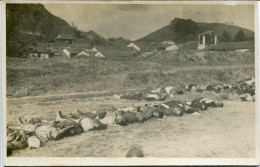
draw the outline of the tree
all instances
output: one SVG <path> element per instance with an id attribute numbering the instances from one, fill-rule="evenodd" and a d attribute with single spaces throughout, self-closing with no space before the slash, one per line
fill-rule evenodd
<path id="1" fill-rule="evenodd" d="M 245 39 L 245 35 L 243 30 L 242 30 L 238 31 L 238 32 L 235 37 L 234 41 L 239 42 L 240 41 L 244 41 Z"/>
<path id="2" fill-rule="evenodd" d="M 74 35 L 78 38 L 82 37 L 81 36 L 81 32 L 78 28 L 76 24 L 75 25 L 73 21 L 71 26 L 73 30 Z"/>
<path id="3" fill-rule="evenodd" d="M 231 37 L 229 33 L 226 31 L 225 30 L 222 34 L 223 43 L 224 42 L 230 42 L 231 41 Z"/>
<path id="4" fill-rule="evenodd" d="M 187 20 L 175 18 L 171 23 L 170 25 L 173 31 L 176 32 L 176 37 L 175 35 L 174 41 L 182 43 L 188 40 L 188 41 L 192 41 L 197 39 L 197 33 L 198 27 L 197 23 L 192 20 L 189 19 Z"/>

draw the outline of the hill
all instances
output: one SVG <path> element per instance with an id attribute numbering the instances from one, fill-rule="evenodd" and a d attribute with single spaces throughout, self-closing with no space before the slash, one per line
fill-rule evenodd
<path id="1" fill-rule="evenodd" d="M 119 38 L 111 38 L 107 39 L 114 45 L 121 46 L 126 46 L 131 43 L 131 41 L 127 39 L 122 37 L 117 37 Z"/>
<path id="2" fill-rule="evenodd" d="M 53 39 L 59 34 L 66 34 L 70 33 L 70 34 L 74 32 L 73 28 L 65 21 L 60 18 L 53 15 L 46 10 L 43 5 L 39 4 L 7 4 L 7 21 L 6 25 L 7 35 L 7 52 L 8 56 L 16 56 L 13 54 L 19 54 L 17 51 L 23 46 L 29 44 L 33 44 L 37 42 L 47 42 Z"/>
<path id="3" fill-rule="evenodd" d="M 71 35 L 78 39 L 84 39 L 88 41 L 88 42 L 93 45 L 97 44 L 106 45 L 111 43 L 106 39 L 92 30 L 85 32 L 78 30 L 76 25 L 70 25 L 62 19 L 53 15 L 45 9 L 43 5 L 39 4 L 7 4 L 7 55 L 13 57 L 22 57 L 22 53 L 21 51 L 25 46 L 30 45 L 35 45 L 39 42 L 53 42 L 54 38 L 60 34 L 64 34 Z"/>
<path id="4" fill-rule="evenodd" d="M 92 30 L 91 30 L 87 32 L 81 32 L 80 37 L 81 38 L 85 39 L 89 41 L 90 41 L 90 43 L 94 45 L 95 44 L 109 44 L 109 41 L 94 31 Z"/>
<path id="5" fill-rule="evenodd" d="M 197 37 L 199 33 L 210 30 L 214 32 L 220 37 L 221 37 L 223 32 L 226 31 L 229 33 L 231 38 L 233 39 L 237 33 L 241 30 L 243 31 L 247 40 L 252 40 L 254 37 L 254 32 L 250 30 L 243 28 L 231 25 L 228 25 L 220 23 L 208 23 L 194 22 L 194 21 L 190 19 L 184 20 L 186 19 L 175 18 L 175 19 L 171 21 L 171 23 L 167 26 L 162 27 L 162 28 L 155 31 L 142 38 L 138 39 L 137 42 L 145 42 L 150 43 L 152 42 L 156 43 L 168 40 L 171 40 L 177 43 L 183 43 L 189 41 L 196 41 L 198 37 Z"/>

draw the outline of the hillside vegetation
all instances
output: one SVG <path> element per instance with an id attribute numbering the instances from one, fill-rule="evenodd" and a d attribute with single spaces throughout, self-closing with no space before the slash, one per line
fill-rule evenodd
<path id="1" fill-rule="evenodd" d="M 254 52 L 248 52 L 244 53 L 234 52 L 196 51 L 178 52 L 161 52 L 145 57 L 141 55 L 131 59 L 122 61 L 106 59 L 70 59 L 52 58 L 45 60 L 35 60 L 19 58 L 7 58 L 7 97 L 13 97 L 34 96 L 48 94 L 76 92 L 108 91 L 117 90 L 144 88 L 172 85 L 186 84 L 190 83 L 201 84 L 216 82 L 234 83 L 232 82 L 249 77 L 254 75 Z"/>
<path id="2" fill-rule="evenodd" d="M 45 9 L 43 5 L 39 4 L 7 4 L 7 23 L 6 27 L 7 33 L 7 55 L 10 57 L 22 57 L 23 52 L 23 48 L 29 45 L 35 45 L 40 42 L 53 42 L 56 37 L 61 34 L 72 35 L 74 38 L 87 40 L 91 44 L 109 44 L 109 41 L 98 34 L 92 30 L 87 32 L 83 32 L 77 29 L 77 26 L 75 25 L 72 26 L 62 19 L 53 15 Z"/>
<path id="3" fill-rule="evenodd" d="M 22 47 L 30 44 L 34 44 L 38 42 L 48 42 L 59 34 L 68 34 L 73 33 L 73 28 L 65 21 L 60 18 L 53 15 L 46 10 L 43 5 L 39 4 L 7 4 L 7 19 L 6 26 L 7 34 L 6 32 L 7 44 L 7 56 L 17 56 Z"/>
<path id="4" fill-rule="evenodd" d="M 253 40 L 254 38 L 254 32 L 250 30 L 243 28 L 231 25 L 228 25 L 220 23 L 204 23 L 196 22 L 190 19 L 186 20 L 185 19 L 175 18 L 176 19 L 172 20 L 170 24 L 159 29 L 151 33 L 144 37 L 137 40 L 139 42 L 152 42 L 156 43 L 164 41 L 171 40 L 177 43 L 182 43 L 190 41 L 197 41 L 198 37 L 198 34 L 207 31 L 212 31 L 217 34 L 220 38 L 225 30 L 228 34 L 230 34 L 231 39 L 235 38 L 235 36 L 239 31 L 243 31 L 245 35 L 245 39 L 248 40 Z"/>

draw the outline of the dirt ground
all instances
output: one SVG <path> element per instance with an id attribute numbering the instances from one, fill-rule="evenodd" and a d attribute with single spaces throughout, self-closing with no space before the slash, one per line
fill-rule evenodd
<path id="1" fill-rule="evenodd" d="M 132 144 L 137 144 L 143 147 L 145 157 L 184 157 L 197 158 L 201 157 L 206 158 L 246 158 L 253 157 L 255 153 L 255 102 L 224 101 L 224 108 L 211 108 L 197 115 L 184 115 L 181 117 L 168 117 L 160 119 L 151 119 L 143 123 L 137 123 L 122 127 L 109 127 L 105 130 L 88 132 L 72 137 L 68 137 L 58 141 L 50 141 L 45 146 L 38 149 L 31 149 L 27 148 L 23 150 L 15 151 L 12 156 L 23 157 L 117 157 L 124 157 Z M 101 110 L 112 111 L 112 107 L 135 106 L 148 103 L 144 101 L 126 100 L 118 99 L 112 97 L 94 98 L 60 101 L 31 104 L 8 105 L 7 118 L 8 125 L 14 125 L 18 123 L 17 118 L 26 113 L 30 113 L 35 116 L 52 121 L 55 119 L 56 112 L 60 110 L 65 113 L 74 112 L 78 109 L 88 111 Z M 190 100 L 200 95 L 195 93 L 191 94 L 187 94 L 176 97 L 178 99 L 186 99 Z M 206 97 L 214 99 L 213 94 Z"/>

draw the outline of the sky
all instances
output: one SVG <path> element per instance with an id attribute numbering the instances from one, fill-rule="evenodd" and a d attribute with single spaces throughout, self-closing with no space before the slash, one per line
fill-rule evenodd
<path id="1" fill-rule="evenodd" d="M 63 19 L 70 24 L 74 23 L 81 30 L 86 31 L 93 30 L 99 34 L 106 38 L 113 37 L 124 37 L 131 40 L 135 40 L 145 36 L 154 31 L 164 26 L 169 25 L 170 21 L 176 18 L 191 19 L 197 22 L 216 23 L 223 23 L 228 22 L 238 26 L 252 30 L 254 30 L 254 5 L 218 5 L 214 4 L 210 5 L 206 4 L 159 4 L 161 5 L 155 4 L 44 4 L 45 7 L 50 13 Z"/>

